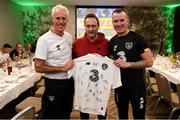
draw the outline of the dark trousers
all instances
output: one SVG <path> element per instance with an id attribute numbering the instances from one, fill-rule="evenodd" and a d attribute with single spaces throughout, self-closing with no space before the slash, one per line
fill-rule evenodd
<path id="1" fill-rule="evenodd" d="M 115 90 L 115 100 L 118 110 L 119 119 L 128 119 L 128 110 L 129 102 L 131 102 L 133 113 L 134 120 L 135 119 L 145 119 L 146 102 L 146 94 L 145 85 L 144 84 L 137 87 L 132 89 L 121 87 L 120 87 L 116 89 Z"/>
<path id="2" fill-rule="evenodd" d="M 44 94 L 42 98 L 42 118 L 45 119 L 70 119 L 70 115 L 72 111 L 73 104 L 74 86 L 74 81 L 73 79 L 69 79 L 57 80 L 45 78 L 45 90 Z"/>
<path id="3" fill-rule="evenodd" d="M 80 115 L 81 119 L 89 119 L 89 114 L 87 113 L 80 112 Z M 107 113 L 104 115 L 106 116 L 98 115 L 98 120 L 105 120 L 107 115 Z"/>

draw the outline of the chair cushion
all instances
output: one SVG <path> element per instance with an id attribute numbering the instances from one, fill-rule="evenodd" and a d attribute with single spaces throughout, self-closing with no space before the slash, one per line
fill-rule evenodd
<path id="1" fill-rule="evenodd" d="M 154 77 L 150 77 L 150 83 L 152 84 L 156 84 L 157 82 L 155 78 Z"/>
<path id="2" fill-rule="evenodd" d="M 180 106 L 180 101 L 178 96 L 177 93 L 171 93 L 172 100 L 172 104 L 173 103 L 175 107 Z"/>
<path id="3" fill-rule="evenodd" d="M 152 86 L 152 90 L 154 93 L 158 93 L 158 88 L 157 84 L 152 84 L 151 88 Z"/>
<path id="4" fill-rule="evenodd" d="M 41 87 L 35 92 L 35 96 L 38 97 L 42 97 L 43 94 L 45 90 L 45 87 Z"/>
<path id="5" fill-rule="evenodd" d="M 45 85 L 44 80 L 44 78 L 41 78 L 36 84 L 36 86 L 40 87 Z"/>

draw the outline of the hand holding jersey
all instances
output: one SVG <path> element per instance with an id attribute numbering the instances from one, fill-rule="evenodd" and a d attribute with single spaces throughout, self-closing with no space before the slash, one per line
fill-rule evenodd
<path id="1" fill-rule="evenodd" d="M 127 62 L 119 58 L 118 59 L 114 61 L 114 64 L 120 68 L 129 68 L 133 65 L 129 62 Z"/>
<path id="2" fill-rule="evenodd" d="M 73 68 L 74 64 L 74 61 L 70 60 L 63 66 L 62 71 L 67 71 Z"/>
<path id="3" fill-rule="evenodd" d="M 148 48 L 147 48 L 143 51 L 145 52 L 141 54 L 141 56 L 143 60 L 142 60 L 135 62 L 127 62 L 119 58 L 116 60 L 115 60 L 114 64 L 121 68 L 136 68 L 136 69 L 148 67 L 152 66 L 153 62 L 153 54 L 152 54 L 150 49 Z"/>

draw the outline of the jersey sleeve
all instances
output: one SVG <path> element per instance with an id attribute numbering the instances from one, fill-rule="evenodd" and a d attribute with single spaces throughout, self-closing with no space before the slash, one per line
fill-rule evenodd
<path id="1" fill-rule="evenodd" d="M 139 44 L 138 45 L 140 55 L 141 54 L 145 52 L 145 49 L 149 48 L 147 43 L 143 37 L 139 35 L 138 40 Z"/>
<path id="2" fill-rule="evenodd" d="M 114 71 L 113 80 L 112 88 L 114 89 L 119 87 L 122 86 L 121 79 L 120 69 L 118 67 L 114 66 L 115 67 Z"/>
<path id="3" fill-rule="evenodd" d="M 75 65 L 72 69 L 68 70 L 67 75 L 68 73 L 68 79 L 69 79 L 74 75 L 75 69 Z"/>
<path id="4" fill-rule="evenodd" d="M 46 60 L 47 58 L 48 48 L 48 44 L 45 42 L 47 41 L 41 38 L 39 38 L 37 42 L 36 50 L 35 54 L 35 58 L 42 59 L 42 60 Z"/>

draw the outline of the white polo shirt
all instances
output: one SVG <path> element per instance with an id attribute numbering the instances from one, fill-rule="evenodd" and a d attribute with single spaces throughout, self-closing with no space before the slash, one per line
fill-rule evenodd
<path id="1" fill-rule="evenodd" d="M 64 31 L 64 35 L 61 37 L 54 33 L 50 30 L 48 32 L 43 35 L 38 39 L 36 48 L 35 57 L 36 58 L 40 59 L 45 60 L 46 64 L 50 66 L 62 66 L 66 64 L 68 60 L 72 59 L 72 37 L 69 33 L 65 32 Z M 51 79 L 66 79 L 67 77 L 67 72 L 60 72 L 58 73 L 45 73 L 44 76 Z"/>
<path id="2" fill-rule="evenodd" d="M 83 56 L 76 59 L 74 59 L 75 63 L 73 69 L 69 70 L 68 73 L 69 77 L 73 75 L 73 77 L 75 81 L 75 89 L 74 108 L 75 110 L 79 110 L 85 113 L 90 113 L 104 115 L 106 110 L 111 88 L 116 88 L 121 86 L 121 80 L 120 69 L 116 66 L 114 65 L 113 60 L 110 59 L 106 57 L 103 57 L 99 55 L 88 54 L 88 55 Z"/>

